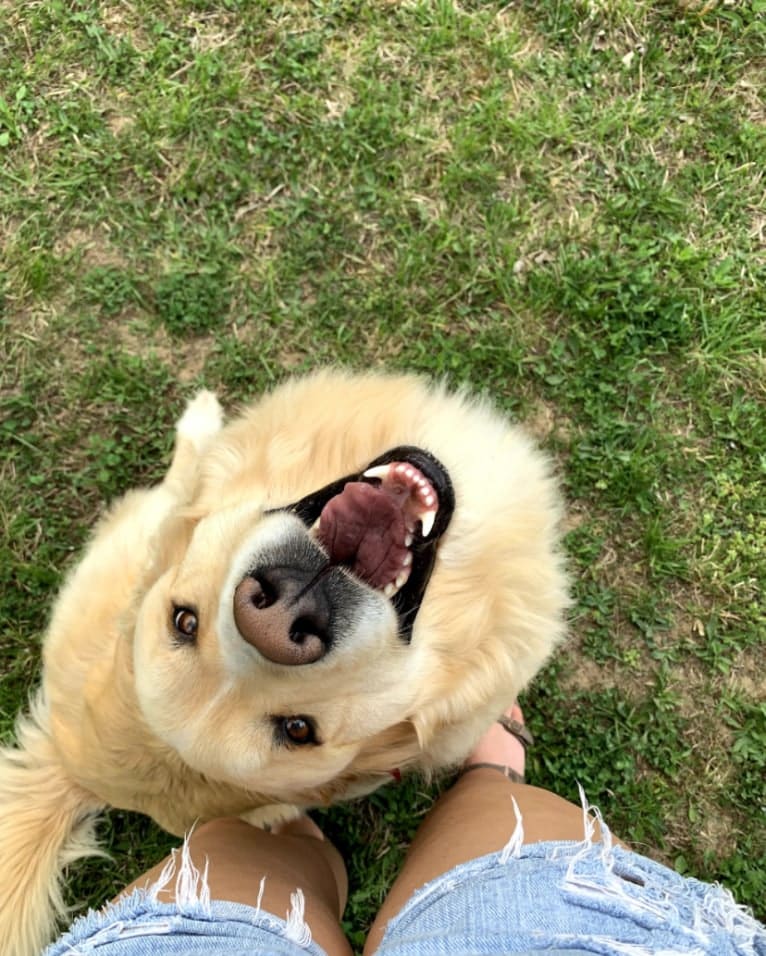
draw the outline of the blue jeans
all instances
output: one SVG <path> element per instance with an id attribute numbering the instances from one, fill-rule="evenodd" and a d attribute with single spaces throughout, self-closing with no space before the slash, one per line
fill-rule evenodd
<path id="1" fill-rule="evenodd" d="M 378 951 L 379 956 L 498 956 L 509 953 L 607 954 L 611 956 L 646 956 L 671 953 L 692 956 L 766 956 L 766 928 L 735 902 L 728 890 L 685 877 L 632 851 L 612 846 L 608 831 L 603 842 L 543 842 L 524 845 L 516 833 L 504 850 L 461 864 L 419 889 L 389 923 Z M 78 919 L 67 934 L 49 947 L 44 956 L 182 956 L 324 956 L 324 951 L 311 941 L 310 929 L 303 919 L 303 894 L 297 888 L 287 921 L 245 904 L 209 900 L 204 878 L 195 872 L 191 881 L 182 861 L 180 872 L 163 874 L 164 881 Z M 157 892 L 175 877 L 177 903 L 159 903 Z"/>

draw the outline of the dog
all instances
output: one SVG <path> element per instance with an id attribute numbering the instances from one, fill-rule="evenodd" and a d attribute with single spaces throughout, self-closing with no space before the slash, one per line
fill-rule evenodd
<path id="1" fill-rule="evenodd" d="M 17 746 L 0 749 L 0 945 L 6 956 L 37 955 L 63 917 L 62 870 L 74 860 L 97 850 L 93 829 L 96 814 L 109 806 L 146 813 L 174 835 L 217 815 L 242 815 L 258 826 L 296 815 L 304 809 L 366 794 L 405 770 L 435 771 L 458 766 L 488 725 L 531 680 L 563 637 L 569 585 L 560 546 L 562 502 L 550 462 L 518 427 L 511 426 L 487 402 L 413 376 L 326 370 L 283 383 L 224 427 L 217 397 L 201 391 L 178 420 L 172 463 L 162 483 L 128 493 L 105 515 L 55 601 L 44 645 L 41 686 L 17 726 Z"/>

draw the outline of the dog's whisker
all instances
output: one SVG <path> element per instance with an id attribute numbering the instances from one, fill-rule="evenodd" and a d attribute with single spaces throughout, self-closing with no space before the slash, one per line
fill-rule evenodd
<path id="1" fill-rule="evenodd" d="M 288 608 L 296 604 L 308 593 L 321 582 L 324 577 L 332 571 L 333 565 L 328 561 L 303 588 L 285 602 Z"/>

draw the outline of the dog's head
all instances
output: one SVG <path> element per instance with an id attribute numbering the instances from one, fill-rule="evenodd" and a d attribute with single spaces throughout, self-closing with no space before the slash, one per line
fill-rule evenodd
<path id="1" fill-rule="evenodd" d="M 383 773 L 414 760 L 440 723 L 463 726 L 432 762 L 448 762 L 461 752 L 504 697 L 510 698 L 540 664 L 559 635 L 564 581 L 552 546 L 556 507 L 540 457 L 517 434 L 512 442 L 524 473 L 513 477 L 486 473 L 491 462 L 505 467 L 511 433 L 494 418 L 487 434 L 487 412 L 408 380 L 377 379 L 378 399 L 371 424 L 353 413 L 362 395 L 347 388 L 354 380 L 321 376 L 292 388 L 289 419 L 271 423 L 252 446 L 247 440 L 276 403 L 254 411 L 226 430 L 202 468 L 201 488 L 190 508 L 170 519 L 161 530 L 154 581 L 139 606 L 135 648 L 136 685 L 142 711 L 152 729 L 192 767 L 210 777 L 287 800 L 321 789 L 344 774 Z M 405 381 L 422 418 L 424 405 L 434 420 L 416 428 L 397 391 Z M 300 461 L 286 436 L 302 427 L 314 436 Z M 532 621 L 534 576 L 549 605 L 544 620 Z M 414 432 L 423 445 L 396 442 Z M 321 405 L 336 409 L 322 421 Z"/>

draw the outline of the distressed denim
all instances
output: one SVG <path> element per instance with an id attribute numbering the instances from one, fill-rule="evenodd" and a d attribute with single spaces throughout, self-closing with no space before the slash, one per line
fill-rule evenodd
<path id="1" fill-rule="evenodd" d="M 504 954 L 603 954 L 607 956 L 766 956 L 766 929 L 722 887 L 687 878 L 638 854 L 613 845 L 611 836 L 597 811 L 583 803 L 584 839 L 580 842 L 523 843 L 523 824 L 514 800 L 518 824 L 504 850 L 461 864 L 418 890 L 387 927 L 377 956 L 500 956 Z M 185 846 L 175 854 L 156 885 L 78 919 L 67 934 L 47 949 L 45 956 L 213 956 L 323 956 L 305 923 L 303 894 L 296 888 L 286 920 L 253 906 L 209 900 L 206 875 L 195 870 Z M 177 903 L 160 903 L 157 894 L 174 879 Z M 602 842 L 593 841 L 595 819 L 601 823 Z"/>
<path id="2" fill-rule="evenodd" d="M 201 872 L 192 862 L 187 839 L 180 849 L 173 852 L 157 881 L 147 889 L 141 888 L 98 911 L 90 911 L 75 922 L 67 933 L 46 949 L 44 956 L 77 956 L 94 953 L 104 956 L 213 956 L 267 956 L 326 956 L 323 950 L 312 942 L 310 930 L 304 920 L 305 899 L 299 887 L 291 896 L 291 909 L 284 920 L 261 909 L 266 877 L 261 880 L 256 906 L 210 899 L 206 868 Z M 171 884 L 175 891 L 175 903 L 160 903 L 159 894 Z"/>

